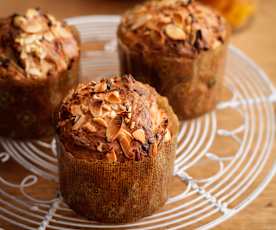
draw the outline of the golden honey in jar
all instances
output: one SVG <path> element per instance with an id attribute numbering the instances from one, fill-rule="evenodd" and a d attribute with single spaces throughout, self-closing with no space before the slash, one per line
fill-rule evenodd
<path id="1" fill-rule="evenodd" d="M 256 10 L 257 0 L 200 0 L 204 3 L 213 7 L 222 13 L 232 26 L 234 30 L 235 29 L 239 28 L 245 25 L 254 14 Z"/>

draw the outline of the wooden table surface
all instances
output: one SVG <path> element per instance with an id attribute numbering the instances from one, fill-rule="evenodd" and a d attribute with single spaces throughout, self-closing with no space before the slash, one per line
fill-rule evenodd
<path id="1" fill-rule="evenodd" d="M 254 60 L 258 64 L 263 68 L 276 86 L 276 10 L 276 0 L 262 0 L 259 7 L 257 17 L 252 23 L 250 27 L 233 36 L 232 42 Z M 55 15 L 59 18 L 63 18 L 81 15 L 106 14 L 120 14 L 128 8 L 138 2 L 138 0 L 55 0 L 30 0 L 26 1 L 14 0 L 0 0 L 0 16 L 2 17 L 15 12 L 21 12 L 30 7 L 39 6 Z M 233 230 L 238 229 L 271 230 L 276 229 L 276 176 L 272 182 L 258 198 L 252 203 L 238 214 L 231 219 L 218 226 L 217 229 Z M 275 147 L 273 151 L 275 152 Z"/>

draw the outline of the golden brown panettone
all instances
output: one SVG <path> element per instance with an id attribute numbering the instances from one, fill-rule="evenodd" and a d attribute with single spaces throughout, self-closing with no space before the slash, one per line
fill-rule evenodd
<path id="1" fill-rule="evenodd" d="M 207 7 L 195 1 L 179 0 L 165 0 L 161 1 L 149 1 L 142 4 L 129 11 L 123 16 L 118 29 L 118 45 L 121 73 L 130 73 L 142 82 L 148 83 L 155 87 L 160 94 L 168 97 L 169 101 L 179 118 L 184 119 L 192 118 L 211 110 L 215 107 L 222 85 L 224 66 L 224 62 L 229 34 L 229 27 L 225 20 L 215 12 Z"/>
<path id="2" fill-rule="evenodd" d="M 28 138 L 37 138 L 47 136 L 53 132 L 52 119 L 52 114 L 68 91 L 77 83 L 80 53 L 79 42 L 79 36 L 75 29 L 63 23 L 58 21 L 51 15 L 44 13 L 38 9 L 28 9 L 24 15 L 16 14 L 6 18 L 0 19 L 0 121 L 0 135 L 5 137 Z"/>
<path id="3" fill-rule="evenodd" d="M 93 82 L 86 84 L 81 84 L 65 98 L 58 113 L 57 126 L 59 153 L 59 169 L 60 191 L 66 203 L 78 213 L 90 219 L 108 223 L 120 223 L 131 222 L 151 214 L 162 206 L 166 202 L 168 195 L 168 187 L 173 171 L 173 163 L 175 158 L 176 138 L 178 127 L 178 120 L 168 103 L 166 98 L 159 96 L 153 88 L 136 81 L 130 76 L 124 76 L 101 80 L 97 83 Z"/>

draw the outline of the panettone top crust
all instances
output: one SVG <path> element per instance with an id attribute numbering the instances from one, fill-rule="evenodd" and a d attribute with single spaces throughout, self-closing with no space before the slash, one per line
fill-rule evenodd
<path id="1" fill-rule="evenodd" d="M 104 160 L 114 162 L 124 162 L 128 160 L 142 160 L 146 157 L 154 157 L 158 152 L 158 147 L 161 142 L 171 143 L 171 133 L 168 128 L 169 121 L 166 112 L 158 107 L 157 98 L 159 96 L 155 90 L 151 87 L 134 80 L 132 76 L 128 75 L 127 76 L 104 79 L 97 83 L 93 81 L 87 84 L 81 84 L 64 99 L 59 111 L 57 121 L 57 129 L 60 140 L 64 147 L 76 157 L 91 160 Z"/>
<path id="2" fill-rule="evenodd" d="M 20 78 L 43 79 L 47 78 L 48 75 L 55 74 L 65 71 L 71 67 L 73 61 L 79 57 L 80 50 L 78 42 L 71 28 L 64 23 L 57 20 L 51 15 L 43 12 L 39 9 L 28 9 L 25 14 L 22 15 L 16 14 L 0 20 L 0 77 Z"/>
<path id="3" fill-rule="evenodd" d="M 166 56 L 180 56 L 194 57 L 204 51 L 215 49 L 225 42 L 229 35 L 229 27 L 223 17 L 213 10 L 195 1 L 187 0 L 165 0 L 161 1 L 148 1 L 143 4 L 139 5 L 125 13 L 118 28 L 118 36 L 120 41 L 132 50 L 143 51 L 156 52 L 164 54 Z"/>

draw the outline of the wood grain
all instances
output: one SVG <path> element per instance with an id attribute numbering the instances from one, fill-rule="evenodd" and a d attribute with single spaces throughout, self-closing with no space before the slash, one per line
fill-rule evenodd
<path id="1" fill-rule="evenodd" d="M 232 39 L 233 44 L 238 47 L 254 60 L 257 64 L 261 66 L 270 77 L 272 81 L 276 84 L 276 31 L 275 27 L 276 19 L 276 0 L 264 0 L 260 2 L 257 16 L 250 27 L 234 35 Z M 129 7 L 138 2 L 138 0 L 61 0 L 57 1 L 51 0 L 30 0 L 26 1 L 14 0 L 0 0 L 0 16 L 3 17 L 15 12 L 22 12 L 29 7 L 38 6 L 50 12 L 59 18 L 74 17 L 72 16 L 99 14 L 119 14 L 123 12 Z M 276 229 L 276 177 L 258 198 L 251 204 L 231 219 L 218 226 L 216 229 L 231 230 L 239 229 L 270 230 Z M 12 169 L 16 175 L 20 174 L 22 169 L 14 164 Z M 38 194 L 47 191 L 47 186 L 43 186 L 40 191 L 34 191 Z M 5 225 L 5 229 L 13 230 L 18 229 L 9 225 Z M 0 171 L 4 173 L 8 169 L 1 166 Z M 274 146 L 273 150 L 275 159 L 276 148 Z M 0 222 L 0 228 L 3 223 Z"/>

